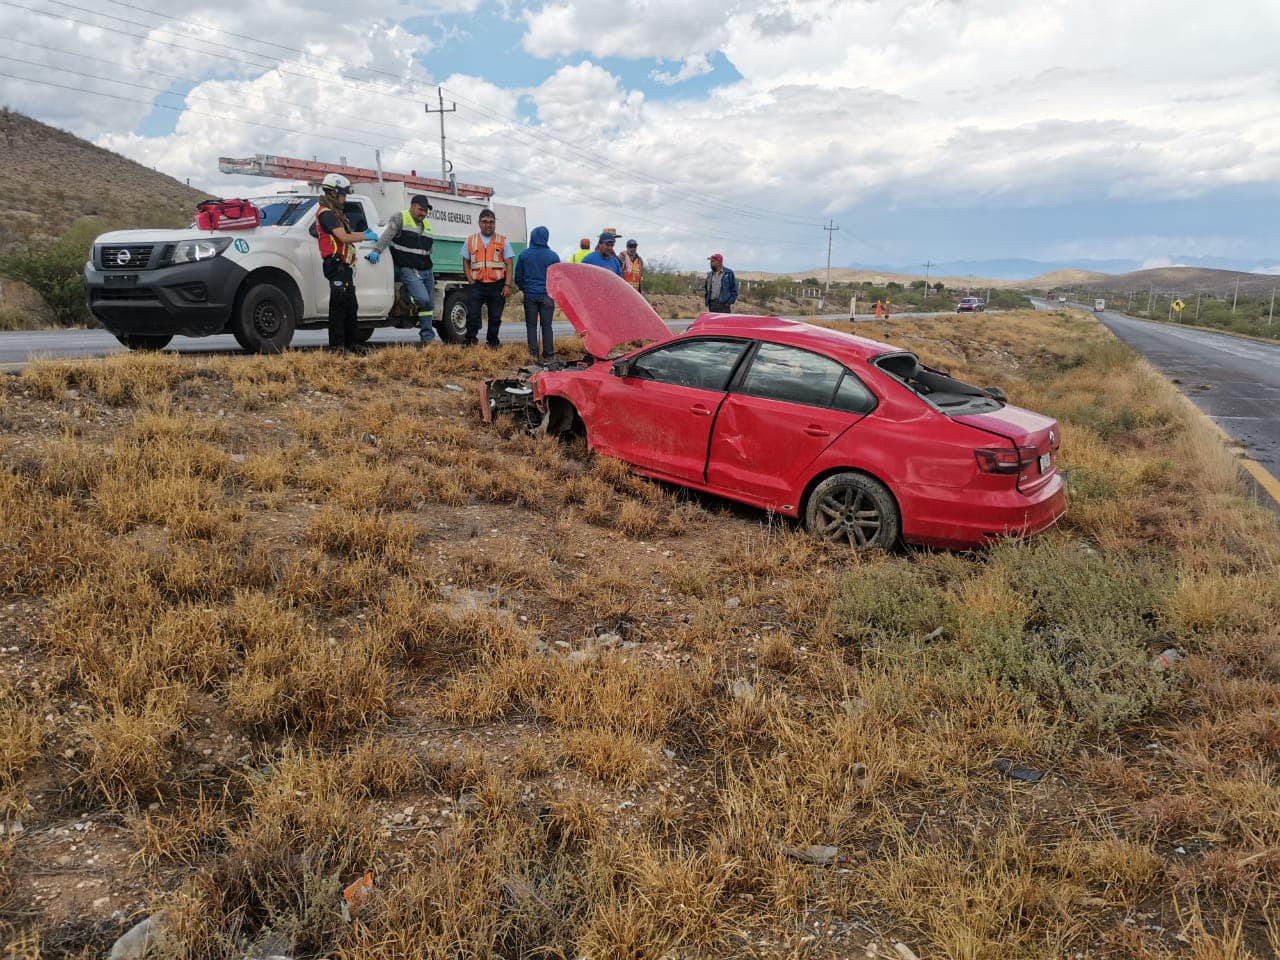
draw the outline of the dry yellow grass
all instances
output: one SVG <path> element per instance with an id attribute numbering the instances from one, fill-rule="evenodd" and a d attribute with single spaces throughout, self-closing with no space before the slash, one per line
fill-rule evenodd
<path id="1" fill-rule="evenodd" d="M 471 383 L 517 363 L 520 352 L 382 350 L 362 360 L 308 352 L 265 358 L 133 357 L 35 365 L 8 381 L 0 489 L 0 648 L 19 647 L 0 689 L 0 819 L 24 817 L 25 835 L 0 838 L 0 933 L 16 956 L 100 954 L 117 930 L 83 896 L 59 816 L 91 816 L 120 825 L 95 868 L 134 893 L 130 909 L 165 906 L 167 950 L 194 959 L 241 954 L 270 927 L 291 937 L 297 957 L 861 957 L 904 941 L 921 957 L 1260 957 L 1276 953 L 1280 876 L 1280 798 L 1272 763 L 1280 744 L 1280 598 L 1275 520 L 1248 502 L 1230 456 L 1153 372 L 1085 317 L 1025 313 L 992 330 L 983 317 L 857 326 L 1061 419 L 1072 503 L 1063 524 L 1040 540 L 963 556 L 922 552 L 851 558 L 777 519 L 690 499 L 571 444 L 477 427 Z M 343 925 L 333 908 L 342 887 L 372 868 L 377 891 L 355 926 Z M 1035 786 L 1000 777 L 998 757 L 1049 773 Z M 796 858 L 812 844 L 836 846 L 836 862 L 821 867 Z M 1184 655 L 1170 672 L 1150 663 L 1168 645 Z"/>

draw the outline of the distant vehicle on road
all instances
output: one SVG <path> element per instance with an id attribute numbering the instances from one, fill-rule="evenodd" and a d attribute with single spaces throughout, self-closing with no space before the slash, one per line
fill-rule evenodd
<path id="1" fill-rule="evenodd" d="M 977 297 L 966 297 L 961 299 L 957 305 L 957 313 L 972 312 L 981 312 L 985 311 L 985 301 Z"/>
<path id="2" fill-rule="evenodd" d="M 1066 303 L 1068 298 L 1064 295 L 1059 295 L 1057 299 L 1058 303 Z"/>
<path id="3" fill-rule="evenodd" d="M 1093 308 L 1094 312 L 1103 312 L 1106 308 L 1105 299 L 1097 298 L 1094 302 Z"/>
<path id="4" fill-rule="evenodd" d="M 644 297 L 611 272 L 563 262 L 548 270 L 548 291 L 582 337 L 588 356 L 581 362 L 536 373 L 529 384 L 546 433 L 584 433 L 590 450 L 625 461 L 646 476 L 716 494 L 799 519 L 816 537 L 855 548 L 893 546 L 899 539 L 943 548 L 966 548 L 1011 536 L 1030 536 L 1053 524 L 1065 510 L 1063 480 L 1056 467 L 1060 432 L 1056 420 L 1006 403 L 1000 390 L 973 387 L 921 363 L 915 354 L 889 345 L 800 322 L 771 317 L 703 315 L 684 333 L 673 336 Z M 634 341 L 648 344 L 610 360 L 613 351 Z"/>

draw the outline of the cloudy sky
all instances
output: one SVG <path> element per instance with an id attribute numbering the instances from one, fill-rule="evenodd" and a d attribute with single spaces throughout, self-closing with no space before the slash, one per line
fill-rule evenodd
<path id="1" fill-rule="evenodd" d="M 559 250 L 606 224 L 640 240 L 642 252 L 691 268 L 717 250 L 739 269 L 803 269 L 826 262 L 826 221 L 835 221 L 834 265 L 1027 258 L 1056 263 L 1088 258 L 1156 265 L 1207 257 L 1280 272 L 1280 4 L 1273 0 L 642 0 L 601 4 L 600 0 L 360 0 L 190 0 L 0 0 L 0 101 L 215 193 L 243 193 L 246 183 L 217 174 L 216 157 L 273 153 L 371 164 L 378 147 L 386 169 L 439 170 L 438 120 L 423 111 L 444 87 L 450 159 L 460 180 L 494 185 L 501 200 L 527 206 L 530 224 L 546 223 Z"/>

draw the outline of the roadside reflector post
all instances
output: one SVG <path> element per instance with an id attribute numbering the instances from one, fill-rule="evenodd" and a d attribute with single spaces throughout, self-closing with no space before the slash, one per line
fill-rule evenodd
<path id="1" fill-rule="evenodd" d="M 855 296 L 851 298 L 849 315 L 851 323 L 852 322 L 856 321 L 856 310 L 857 298 Z"/>

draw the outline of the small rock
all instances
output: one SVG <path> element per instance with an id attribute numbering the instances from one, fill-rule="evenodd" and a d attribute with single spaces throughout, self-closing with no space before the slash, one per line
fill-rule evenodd
<path id="1" fill-rule="evenodd" d="M 20 835 L 26 831 L 23 822 L 19 820 L 15 820 L 10 822 L 0 823 L 0 836 L 6 835 L 15 837 Z"/>
<path id="2" fill-rule="evenodd" d="M 745 702 L 755 700 L 756 696 L 755 688 L 749 680 L 739 678 L 732 683 L 730 687 L 730 693 L 735 699 Z"/>
<path id="3" fill-rule="evenodd" d="M 465 392 L 461 386 L 454 384 L 448 383 L 444 385 L 444 389 L 456 392 Z"/>
<path id="4" fill-rule="evenodd" d="M 784 844 L 780 846 L 783 853 L 789 858 L 814 865 L 825 866 L 835 861 L 839 856 L 839 847 L 817 844 L 801 847 L 795 847 Z"/>
<path id="5" fill-rule="evenodd" d="M 726 609 L 735 609 L 740 606 L 741 602 L 740 598 L 736 596 L 731 596 L 725 602 Z"/>
<path id="6" fill-rule="evenodd" d="M 467 793 L 460 796 L 457 805 L 457 811 L 464 816 L 476 816 L 480 811 L 481 804 L 474 794 Z"/>
<path id="7" fill-rule="evenodd" d="M 139 922 L 132 927 L 113 944 L 107 960 L 144 960 L 157 944 L 161 933 L 160 927 L 163 917 L 161 912 Z"/>
<path id="8" fill-rule="evenodd" d="M 379 447 L 379 440 L 372 432 L 365 432 L 361 434 L 360 441 L 368 445 L 375 447 Z"/>

